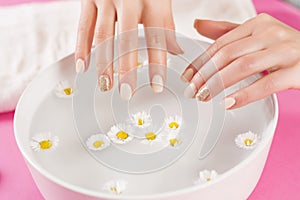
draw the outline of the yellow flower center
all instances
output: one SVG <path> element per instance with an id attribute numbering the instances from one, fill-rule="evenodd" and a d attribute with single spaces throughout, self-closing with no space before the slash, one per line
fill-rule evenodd
<path id="1" fill-rule="evenodd" d="M 177 129 L 179 126 L 180 125 L 176 122 L 170 122 L 169 125 L 170 128 L 173 129 Z"/>
<path id="2" fill-rule="evenodd" d="M 247 146 L 251 146 L 253 142 L 253 140 L 249 138 L 247 138 L 244 140 L 244 144 Z"/>
<path id="3" fill-rule="evenodd" d="M 155 140 L 156 138 L 156 134 L 152 132 L 150 132 L 146 134 L 146 139 L 149 140 Z"/>
<path id="4" fill-rule="evenodd" d="M 176 138 L 173 138 L 169 140 L 170 145 L 173 147 L 178 144 L 179 144 L 180 141 Z"/>
<path id="5" fill-rule="evenodd" d="M 137 64 L 138 67 L 142 66 L 142 64 L 139 60 Z"/>
<path id="6" fill-rule="evenodd" d="M 211 181 L 211 178 L 207 178 L 206 181 Z"/>
<path id="7" fill-rule="evenodd" d="M 48 149 L 52 147 L 52 144 L 50 140 L 44 140 L 40 142 L 39 143 L 40 147 L 43 151 L 44 150 Z"/>
<path id="8" fill-rule="evenodd" d="M 127 133 L 123 131 L 119 131 L 116 135 L 118 139 L 124 140 L 128 138 L 128 134 Z"/>
<path id="9" fill-rule="evenodd" d="M 117 188 L 115 187 L 111 187 L 111 191 L 115 192 L 116 194 L 117 192 Z"/>
<path id="10" fill-rule="evenodd" d="M 139 118 L 137 122 L 139 126 L 140 125 L 143 125 L 144 124 L 144 120 L 140 118 Z"/>
<path id="11" fill-rule="evenodd" d="M 93 144 L 94 147 L 97 148 L 101 147 L 104 143 L 103 141 L 99 140 L 97 142 L 96 140 Z"/>
<path id="12" fill-rule="evenodd" d="M 69 94 L 70 96 L 73 92 L 72 88 L 65 88 L 64 91 L 65 95 L 69 96 Z"/>

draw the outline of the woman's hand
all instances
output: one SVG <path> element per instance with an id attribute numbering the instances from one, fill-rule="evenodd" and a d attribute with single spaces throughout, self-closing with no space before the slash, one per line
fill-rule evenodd
<path id="1" fill-rule="evenodd" d="M 261 14 L 256 17 L 240 25 L 230 23 L 204 20 L 196 20 L 194 25 L 199 33 L 210 38 L 215 39 L 215 42 L 199 57 L 190 64 L 182 75 L 182 79 L 190 83 L 185 92 L 186 97 L 196 97 L 197 100 L 206 101 L 216 95 L 224 89 L 254 74 L 264 72 L 264 76 L 250 85 L 230 95 L 225 98 L 225 105 L 226 109 L 234 109 L 263 98 L 273 93 L 287 89 L 300 89 L 300 33 L 292 28 L 266 14 Z"/>
<path id="2" fill-rule="evenodd" d="M 143 24 L 145 28 L 145 33 L 148 49 L 149 65 L 149 75 L 152 88 L 156 92 L 161 92 L 166 78 L 166 52 L 168 51 L 175 54 L 182 53 L 181 48 L 177 44 L 174 32 L 175 27 L 173 21 L 171 0 L 82 0 L 82 6 L 80 20 L 78 30 L 77 45 L 75 55 L 77 73 L 81 73 L 87 70 L 89 60 L 89 56 L 93 40 L 97 46 L 101 44 L 101 47 L 96 49 L 96 66 L 98 77 L 98 84 L 101 91 L 107 91 L 111 89 L 113 85 L 113 47 L 115 31 L 115 22 L 118 21 L 118 55 L 120 55 L 118 59 L 119 88 L 122 99 L 130 100 L 136 86 L 136 69 L 138 61 L 138 33 L 137 28 L 139 23 Z"/>

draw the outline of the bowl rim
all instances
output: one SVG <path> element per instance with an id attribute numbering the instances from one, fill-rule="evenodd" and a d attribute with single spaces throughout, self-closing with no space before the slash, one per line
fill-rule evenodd
<path id="1" fill-rule="evenodd" d="M 45 169 L 36 164 L 30 158 L 26 153 L 24 148 L 22 148 L 22 142 L 20 141 L 17 127 L 18 125 L 18 121 L 16 117 L 20 111 L 20 109 L 23 99 L 27 92 L 32 86 L 41 74 L 48 70 L 50 68 L 47 67 L 38 74 L 28 85 L 22 94 L 19 100 L 15 110 L 14 121 L 14 134 L 17 145 L 22 155 L 25 159 L 27 163 L 32 167 L 42 176 L 46 178 L 50 181 L 64 188 L 72 191 L 79 194 L 97 198 L 102 198 L 127 200 L 134 199 L 138 200 L 143 199 L 150 199 L 165 198 L 177 196 L 182 195 L 189 193 L 195 192 L 200 189 L 208 187 L 221 181 L 235 173 L 237 171 L 243 168 L 250 162 L 259 154 L 260 154 L 269 142 L 272 141 L 278 121 L 279 110 L 278 107 L 278 102 L 276 94 L 271 95 L 274 112 L 274 116 L 269 126 L 267 131 L 273 134 L 267 134 L 264 140 L 261 140 L 260 144 L 253 150 L 249 156 L 248 156 L 237 165 L 231 168 L 218 176 L 218 179 L 212 181 L 205 184 L 199 184 L 173 191 L 158 193 L 159 194 L 141 195 L 119 195 L 117 196 L 113 194 L 105 193 L 100 190 L 97 192 L 87 189 L 82 188 L 62 180 L 53 175 Z M 64 59 L 74 54 L 71 54 L 62 59 Z"/>

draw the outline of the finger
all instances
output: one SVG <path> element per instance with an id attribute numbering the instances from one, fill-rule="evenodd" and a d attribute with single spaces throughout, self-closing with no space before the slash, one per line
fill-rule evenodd
<path id="1" fill-rule="evenodd" d="M 164 26 L 166 30 L 165 31 L 166 39 L 167 51 L 172 54 L 177 55 L 177 54 L 181 54 L 184 52 L 183 50 L 178 43 L 176 39 L 176 37 L 175 26 L 173 17 L 172 13 L 172 9 L 170 9 L 165 20 L 165 26 Z M 170 8 L 172 8 L 172 5 L 170 5 Z M 171 0 L 170 3 L 172 2 Z"/>
<path id="2" fill-rule="evenodd" d="M 98 47 L 95 49 L 96 65 L 96 69 L 98 77 L 98 84 L 100 91 L 104 92 L 110 90 L 113 85 L 113 64 L 114 42 L 115 20 L 115 11 L 113 5 L 109 4 L 104 4 L 102 8 L 98 10 L 97 22 L 95 32 L 95 44 Z"/>
<path id="3" fill-rule="evenodd" d="M 233 42 L 241 39 L 250 36 L 255 26 L 255 24 L 254 19 L 251 19 L 243 24 L 238 26 L 232 30 L 226 33 L 217 39 L 204 53 L 197 58 L 190 64 L 182 75 L 182 80 L 189 82 L 192 78 L 195 73 L 213 56 L 215 55 L 215 53 L 225 46 Z"/>
<path id="4" fill-rule="evenodd" d="M 264 49 L 266 45 L 264 41 L 258 42 L 259 40 L 252 37 L 249 37 L 236 41 L 226 46 L 221 49 L 207 62 L 200 68 L 198 72 L 194 74 L 193 78 L 190 80 L 190 84 L 186 90 L 193 90 L 185 92 L 187 98 L 192 98 L 196 92 L 195 90 L 199 89 L 205 82 L 207 80 L 230 63 L 235 63 L 235 60 L 241 57 L 252 53 Z M 197 69 L 193 69 L 193 74 L 195 70 Z M 243 46 L 245 48 L 239 48 Z M 191 67 L 187 69 L 188 71 Z"/>
<path id="5" fill-rule="evenodd" d="M 75 53 L 76 71 L 77 73 L 81 73 L 87 70 L 88 63 L 89 61 L 88 57 L 90 53 L 93 40 L 94 30 L 96 19 L 97 12 L 96 7 L 94 3 L 90 1 L 81 1 L 82 3 L 81 14 L 78 27 L 77 38 L 76 48 Z"/>
<path id="6" fill-rule="evenodd" d="M 227 109 L 233 109 L 241 107 L 246 105 L 250 103 L 261 99 L 281 90 L 289 89 L 292 84 L 293 78 L 291 81 L 291 75 L 293 72 L 291 73 L 290 69 L 284 69 L 277 71 L 266 76 L 258 80 L 252 84 L 236 92 L 225 98 L 224 102 L 226 110 Z"/>
<path id="7" fill-rule="evenodd" d="M 222 21 L 204 20 L 196 19 L 194 22 L 194 27 L 197 31 L 200 34 L 204 36 L 212 39 L 215 40 L 226 33 L 240 25 L 238 24 Z"/>
<path id="8" fill-rule="evenodd" d="M 163 91 L 163 89 L 166 79 L 166 67 L 167 53 L 166 40 L 165 31 L 161 26 L 157 26 L 151 23 L 151 22 L 149 23 L 144 23 L 145 28 L 144 29 L 145 33 L 148 52 L 149 64 L 149 75 L 151 86 L 154 92 L 159 93 Z"/>
<path id="9" fill-rule="evenodd" d="M 136 73 L 136 69 L 138 61 L 138 54 L 137 50 L 138 46 L 138 32 L 137 28 L 139 19 L 135 11 L 137 9 L 134 5 L 130 4 L 122 4 L 120 8 L 117 12 L 118 12 L 118 52 L 119 56 L 118 60 L 119 66 L 119 87 L 121 98 L 128 101 L 131 97 L 134 90 L 136 86 L 136 79 L 137 81 Z"/>

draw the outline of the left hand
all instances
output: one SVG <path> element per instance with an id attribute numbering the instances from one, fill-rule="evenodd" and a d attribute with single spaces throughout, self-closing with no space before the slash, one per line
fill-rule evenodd
<path id="1" fill-rule="evenodd" d="M 205 20 L 195 20 L 195 27 L 199 33 L 212 39 L 216 39 L 214 43 L 200 56 L 191 63 L 186 69 L 181 78 L 190 83 L 185 92 L 186 97 L 195 97 L 199 100 L 204 101 L 208 101 L 211 97 L 215 96 L 224 89 L 254 74 L 266 72 L 264 76 L 248 86 L 239 90 L 225 98 L 225 105 L 226 109 L 234 109 L 263 98 L 273 93 L 287 89 L 300 89 L 300 33 L 294 29 L 266 14 L 261 14 L 241 25 L 225 22 L 221 22 Z M 210 67 L 212 62 L 215 67 Z"/>

